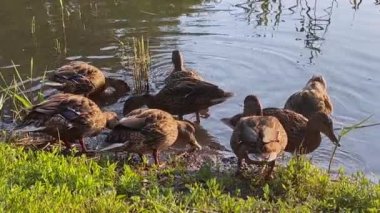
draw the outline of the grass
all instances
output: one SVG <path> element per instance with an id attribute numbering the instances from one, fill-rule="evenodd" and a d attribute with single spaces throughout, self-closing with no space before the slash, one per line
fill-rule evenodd
<path id="1" fill-rule="evenodd" d="M 102 159 L 96 160 L 83 157 L 64 157 L 56 152 L 32 152 L 1 143 L 0 149 L 0 208 L 6 212 L 25 212 L 66 211 L 115 212 L 259 212 L 341 211 L 359 211 L 376 212 L 380 207 L 380 185 L 371 182 L 359 173 L 352 176 L 346 176 L 341 174 L 334 180 L 324 171 L 314 166 L 307 160 L 291 160 L 287 166 L 279 167 L 276 171 L 274 179 L 267 182 L 261 182 L 254 176 L 243 179 L 235 177 L 234 171 L 226 171 L 222 172 L 209 165 L 205 165 L 198 171 L 190 172 L 185 169 L 183 162 L 175 162 L 163 169 L 152 168 L 147 170 L 141 167 L 118 163 Z"/>
<path id="2" fill-rule="evenodd" d="M 150 54 L 150 50 L 149 41 L 142 36 L 139 38 L 132 37 L 131 41 L 124 41 L 118 40 L 121 47 L 120 59 L 121 58 L 125 67 L 132 70 L 134 93 L 139 94 L 149 92 L 149 77 L 151 61 Z"/>
<path id="3" fill-rule="evenodd" d="M 28 89 L 28 84 L 32 84 L 36 80 L 33 76 L 34 68 L 34 61 L 31 57 L 30 64 L 30 76 L 23 78 L 20 73 L 15 63 L 12 61 L 13 66 L 14 70 L 14 74 L 12 79 L 10 83 L 6 80 L 4 76 L 0 72 L 0 78 L 2 82 L 0 86 L 0 110 L 3 111 L 6 107 L 9 112 L 6 112 L 12 114 L 14 120 L 17 120 L 21 118 L 23 113 L 29 109 L 33 106 L 32 95 L 37 95 L 39 102 L 43 100 L 43 96 L 40 90 L 32 92 L 34 93 L 24 92 Z M 44 80 L 46 76 L 46 71 L 40 79 Z"/>
<path id="4" fill-rule="evenodd" d="M 343 127 L 340 132 L 338 136 L 338 144 L 336 144 L 334 148 L 331 156 L 329 162 L 328 167 L 328 171 L 330 174 L 332 162 L 339 144 L 340 144 L 341 139 L 351 132 L 351 131 L 365 127 L 369 127 L 372 125 L 365 126 L 367 125 L 362 125 L 364 124 L 374 115 L 371 115 L 366 118 L 352 125 Z M 371 124 L 374 125 L 378 125 L 378 123 L 374 123 L 376 124 Z"/>
<path id="5" fill-rule="evenodd" d="M 135 91 L 139 92 L 140 93 L 143 91 L 149 91 L 149 80 L 150 62 L 149 41 L 150 40 L 144 40 L 144 39 L 143 35 L 140 39 L 133 38 L 133 52 L 134 58 L 133 62 L 134 66 L 133 73 L 134 81 L 134 85 Z"/>

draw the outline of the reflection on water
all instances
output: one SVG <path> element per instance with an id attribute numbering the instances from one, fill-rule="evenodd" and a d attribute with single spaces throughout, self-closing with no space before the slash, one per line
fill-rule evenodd
<path id="1" fill-rule="evenodd" d="M 310 50 L 309 63 L 313 63 L 313 59 L 321 52 L 321 47 L 331 21 L 333 9 L 337 4 L 336 0 L 324 1 L 323 5 L 318 4 L 318 0 L 311 1 L 297 0 L 293 3 L 289 3 L 283 4 L 281 0 L 277 1 L 264 0 L 258 1 L 253 1 L 249 0 L 244 3 L 236 4 L 235 6 L 243 9 L 246 14 L 247 20 L 249 25 L 253 20 L 256 24 L 256 26 L 272 26 L 272 30 L 276 30 L 280 23 L 284 21 L 285 17 L 282 16 L 297 16 L 298 24 L 296 22 L 295 31 L 304 34 L 305 38 L 303 39 L 305 47 Z M 361 2 L 351 2 L 358 8 Z M 326 5 L 327 2 L 331 2 L 330 3 Z"/>
<path id="2" fill-rule="evenodd" d="M 119 54 L 109 47 L 119 47 L 117 40 L 143 33 L 155 38 L 166 32 L 161 29 L 170 28 L 176 28 L 179 22 L 177 16 L 197 10 L 191 6 L 201 3 L 201 0 L 171 1 L 158 0 L 142 1 L 135 0 L 125 1 L 64 1 L 64 5 L 60 6 L 60 1 L 41 1 L 15 2 L 11 0 L 5 0 L 0 3 L 0 14 L 2 29 L 0 33 L 0 67 L 10 65 L 11 59 L 23 67 L 26 74 L 27 64 L 32 56 L 37 66 L 36 70 L 42 71 L 60 66 L 67 57 L 79 59 L 87 58 L 99 62 L 95 64 L 109 65 L 118 59 L 111 59 Z"/>
<path id="3" fill-rule="evenodd" d="M 110 73 L 109 77 L 119 82 L 124 81 L 131 85 L 131 70 L 124 65 L 126 51 L 132 51 L 126 45 L 132 36 L 149 38 L 152 62 L 150 80 L 155 93 L 162 85 L 162 81 L 171 69 L 170 52 L 174 49 L 180 49 L 184 54 L 187 66 L 196 69 L 207 80 L 217 84 L 224 89 L 235 93 L 234 97 L 220 105 L 210 108 L 211 116 L 200 123 L 197 138 L 209 146 L 222 145 L 229 149 L 230 129 L 220 122 L 221 118 L 233 115 L 241 111 L 241 102 L 247 94 L 254 93 L 260 98 L 265 107 L 281 107 L 288 96 L 302 87 L 312 74 L 317 73 L 324 75 L 335 107 L 333 116 L 337 124 L 353 123 L 374 113 L 371 122 L 380 121 L 380 105 L 377 94 L 380 89 L 380 74 L 377 69 L 380 65 L 380 28 L 373 26 L 380 26 L 379 0 L 369 1 L 353 0 L 349 1 L 319 0 L 222 0 L 160 0 L 90 1 L 68 0 L 61 6 L 59 1 L 46 0 L 36 1 L 24 1 L 1 0 L 0 7 L 0 71 L 9 81 L 14 74 L 12 60 L 24 77 L 29 76 L 32 67 L 34 78 L 40 75 L 46 70 L 52 70 L 72 60 L 81 60 L 89 62 Z M 345 166 L 350 173 L 362 168 L 368 173 L 380 174 L 377 156 L 380 149 L 377 127 L 356 130 L 343 139 L 341 148 L 338 152 L 334 167 Z M 313 154 L 313 161 L 326 168 L 332 148 L 331 143 L 324 141 L 319 149 Z M 121 113 L 125 94 L 118 94 L 121 99 L 113 98 L 107 104 L 113 104 L 105 108 Z M 129 93 L 128 85 L 111 83 L 113 85 L 119 85 L 125 93 Z M 33 83 L 31 90 L 39 89 L 40 85 Z"/>

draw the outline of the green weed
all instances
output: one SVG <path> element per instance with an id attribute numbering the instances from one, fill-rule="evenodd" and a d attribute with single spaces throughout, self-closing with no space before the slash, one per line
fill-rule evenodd
<path id="1" fill-rule="evenodd" d="M 142 36 L 139 38 L 132 37 L 131 41 L 122 41 L 117 39 L 121 47 L 120 48 L 121 50 L 120 57 L 125 67 L 132 70 L 134 88 L 134 92 L 138 94 L 144 93 L 149 91 L 149 77 L 151 61 L 150 54 L 150 50 L 149 41 Z"/>
<path id="2" fill-rule="evenodd" d="M 8 113 L 12 114 L 14 120 L 17 120 L 21 118 L 23 113 L 29 109 L 33 107 L 33 103 L 32 98 L 36 94 L 39 102 L 43 100 L 42 92 L 41 90 L 30 92 L 26 92 L 28 88 L 32 83 L 36 81 L 33 76 L 34 68 L 34 61 L 31 57 L 30 64 L 30 76 L 22 78 L 20 72 L 14 62 L 12 61 L 14 72 L 13 78 L 10 82 L 6 80 L 4 76 L 0 72 L 0 78 L 2 82 L 0 85 L 0 108 L 2 111 L 6 108 L 3 106 L 7 106 Z M 46 76 L 46 72 L 42 77 L 38 78 L 43 81 Z"/>
<path id="3" fill-rule="evenodd" d="M 254 184 L 257 177 L 253 176 L 246 179 L 237 178 L 232 171 L 217 172 L 211 166 L 205 166 L 199 171 L 192 172 L 185 170 L 182 166 L 176 167 L 168 166 L 164 169 L 152 168 L 148 170 L 138 166 L 134 167 L 127 165 L 120 167 L 113 163 L 105 163 L 99 164 L 96 160 L 83 157 L 61 156 L 57 150 L 50 152 L 34 151 L 28 151 L 2 143 L 0 149 L 0 211 L 13 212 L 33 211 L 96 212 L 261 212 L 321 212 L 349 211 L 366 212 L 376 212 L 380 207 L 380 185 L 369 181 L 361 172 L 350 177 L 342 174 L 335 180 L 331 180 L 328 173 L 312 165 L 308 159 L 291 159 L 287 166 L 281 166 L 277 168 L 273 179 L 260 185 Z"/>

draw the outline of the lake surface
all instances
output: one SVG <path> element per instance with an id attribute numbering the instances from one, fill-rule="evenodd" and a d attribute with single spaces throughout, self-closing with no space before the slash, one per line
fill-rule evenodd
<path id="1" fill-rule="evenodd" d="M 0 4 L 0 71 L 9 81 L 14 74 L 12 60 L 24 77 L 30 75 L 31 57 L 33 61 L 33 74 L 35 78 L 46 70 L 51 70 L 71 60 L 81 60 L 91 62 L 107 71 L 117 73 L 130 83 L 132 73 L 122 65 L 125 47 L 121 44 L 134 36 L 149 38 L 152 60 L 150 80 L 156 92 L 162 85 L 162 81 L 171 69 L 171 50 L 180 49 L 185 57 L 187 67 L 197 69 L 208 81 L 216 83 L 226 90 L 234 92 L 235 96 L 224 103 L 210 109 L 211 117 L 201 121 L 201 136 L 203 140 L 212 140 L 229 148 L 229 139 L 232 131 L 219 120 L 241 112 L 243 98 L 250 93 L 258 95 L 262 102 L 263 106 L 282 107 L 288 96 L 303 87 L 307 80 L 314 74 L 322 74 L 326 78 L 329 90 L 334 106 L 333 116 L 336 127 L 352 124 L 373 114 L 369 122 L 380 122 L 380 2 L 372 0 L 364 1 L 319 1 L 315 0 L 271 1 L 237 1 L 163 0 L 65 1 L 62 8 L 58 0 L 24 1 L 2 0 Z M 380 176 L 380 156 L 379 127 L 358 129 L 343 138 L 333 165 L 335 169 L 342 166 L 349 172 L 364 171 L 367 175 L 377 180 Z M 333 148 L 332 144 L 324 137 L 321 147 L 312 154 L 312 161 L 326 168 Z M 108 107 L 121 113 L 123 98 L 120 102 Z"/>

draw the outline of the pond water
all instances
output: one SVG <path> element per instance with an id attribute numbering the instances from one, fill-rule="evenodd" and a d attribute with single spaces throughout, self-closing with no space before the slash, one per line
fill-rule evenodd
<path id="1" fill-rule="evenodd" d="M 88 61 L 110 72 L 119 74 L 124 79 L 130 81 L 131 72 L 123 67 L 123 42 L 134 36 L 143 35 L 149 39 L 152 57 L 151 82 L 156 92 L 162 85 L 162 81 L 171 69 L 170 54 L 173 49 L 179 49 L 185 54 L 186 66 L 198 70 L 206 80 L 216 83 L 226 90 L 234 92 L 235 96 L 224 103 L 210 109 L 211 116 L 201 122 L 201 138 L 211 140 L 229 148 L 230 129 L 221 122 L 221 118 L 228 117 L 242 110 L 242 101 L 246 95 L 252 93 L 258 95 L 264 106 L 281 107 L 289 95 L 303 87 L 307 80 L 315 73 L 324 75 L 328 83 L 328 87 L 334 106 L 333 118 L 337 127 L 354 123 L 373 114 L 369 122 L 380 122 L 380 103 L 378 93 L 380 89 L 380 6 L 378 0 L 357 1 L 277 0 L 246 1 L 240 0 L 211 1 L 191 0 L 176 1 L 172 0 L 133 0 L 125 1 L 119 0 L 63 1 L 63 8 L 59 0 L 25 1 L 2 0 L 0 4 L 0 71 L 9 81 L 14 74 L 12 60 L 24 77 L 30 75 L 31 57 L 33 61 L 33 73 L 35 77 L 42 74 L 45 70 L 51 70 L 71 60 L 79 60 Z M 376 179 L 380 178 L 380 166 L 379 162 L 380 144 L 378 140 L 379 126 L 356 130 L 343 138 L 333 165 L 335 169 L 342 166 L 349 172 L 364 171 L 367 175 Z M 333 146 L 325 137 L 321 147 L 312 154 L 313 161 L 323 167 L 327 167 Z M 109 108 L 121 112 L 123 98 Z"/>

